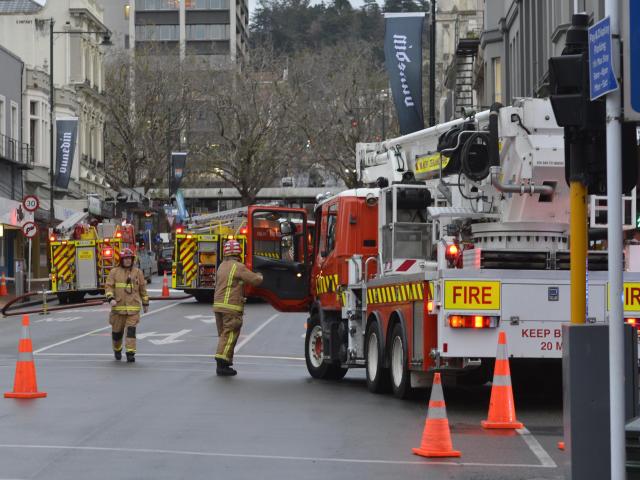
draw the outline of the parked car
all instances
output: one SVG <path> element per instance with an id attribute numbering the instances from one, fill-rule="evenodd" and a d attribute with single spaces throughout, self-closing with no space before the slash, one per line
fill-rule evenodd
<path id="1" fill-rule="evenodd" d="M 160 255 L 157 262 L 158 274 L 162 275 L 166 272 L 171 273 L 172 263 L 173 247 L 164 247 L 161 251 Z"/>

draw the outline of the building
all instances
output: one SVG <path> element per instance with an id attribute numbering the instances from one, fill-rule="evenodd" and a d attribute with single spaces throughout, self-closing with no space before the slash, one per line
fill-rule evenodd
<path id="1" fill-rule="evenodd" d="M 22 141 L 22 93 L 24 74 L 24 65 L 20 58 L 4 48 L 0 46 L 0 272 L 12 277 L 14 272 L 15 260 L 24 258 L 23 236 L 19 234 L 19 230 L 22 218 L 20 207 L 23 195 L 23 172 L 32 167 L 32 160 L 30 146 Z"/>
<path id="2" fill-rule="evenodd" d="M 42 205 L 35 217 L 42 227 L 48 227 L 51 194 L 50 189 L 50 64 L 50 20 L 54 22 L 53 50 L 55 103 L 54 118 L 78 117 L 77 145 L 72 164 L 69 188 L 55 190 L 55 218 L 62 221 L 76 211 L 65 207 L 64 201 L 75 199 L 88 206 L 90 194 L 101 198 L 114 195 L 104 175 L 104 160 L 103 137 L 106 97 L 103 87 L 103 32 L 107 32 L 102 17 L 102 10 L 95 0 L 38 1 L 30 0 L 0 1 L 0 45 L 9 50 L 25 64 L 22 79 L 21 120 L 22 142 L 27 144 L 33 169 L 24 171 L 24 193 L 37 195 Z M 46 228 L 42 228 L 41 236 L 34 246 L 34 259 L 41 270 L 33 272 L 37 276 L 47 272 Z"/>
<path id="3" fill-rule="evenodd" d="M 100 0 L 105 10 L 105 23 L 113 30 L 116 45 L 126 48 L 134 48 L 138 50 L 157 48 L 180 55 L 183 59 L 188 55 L 196 56 L 211 66 L 220 66 L 243 59 L 247 52 L 249 14 L 246 0 Z"/>
<path id="4" fill-rule="evenodd" d="M 482 106 L 488 106 L 497 101 L 506 104 L 511 104 L 514 98 L 544 96 L 548 95 L 548 58 L 560 55 L 564 47 L 566 32 L 571 23 L 571 17 L 574 11 L 590 13 L 593 22 L 604 17 L 604 0 L 579 0 L 575 2 L 548 0 L 483 0 L 483 6 L 485 23 L 480 40 L 480 56 L 476 66 L 474 86 Z"/>

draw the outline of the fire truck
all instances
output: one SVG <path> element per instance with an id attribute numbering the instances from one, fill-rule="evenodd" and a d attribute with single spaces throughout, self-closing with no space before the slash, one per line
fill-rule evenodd
<path id="1" fill-rule="evenodd" d="M 483 384 L 489 377 L 500 329 L 507 333 L 511 358 L 527 364 L 558 363 L 562 355 L 562 324 L 570 320 L 570 283 L 568 239 L 569 192 L 565 177 L 563 130 L 558 127 L 548 99 L 520 99 L 512 106 L 495 105 L 489 110 L 376 144 L 358 144 L 355 167 L 364 186 L 320 199 L 314 211 L 317 230 L 311 255 L 301 246 L 288 260 L 259 257 L 255 231 L 247 242 L 247 263 L 253 270 L 264 274 L 265 283 L 249 292 L 269 300 L 280 311 L 309 311 L 305 341 L 305 358 L 309 373 L 315 378 L 341 379 L 349 368 L 365 368 L 367 385 L 372 393 L 391 389 L 398 398 L 406 397 L 413 388 L 429 386 L 435 369 L 456 380 Z M 587 323 L 606 323 L 608 314 L 607 251 L 589 251 Z M 306 239 L 306 213 L 255 207 L 248 209 L 248 230 L 268 216 L 281 226 L 281 240 L 292 233 L 286 223 L 295 217 L 303 228 L 286 242 L 297 246 L 296 235 Z M 640 274 L 625 271 L 624 315 L 631 323 L 640 313 Z M 635 219 L 635 212 L 626 212 L 626 218 Z"/>
<path id="2" fill-rule="evenodd" d="M 192 217 L 187 225 L 177 227 L 175 231 L 173 264 L 172 269 L 172 287 L 194 296 L 197 301 L 212 303 L 215 287 L 215 275 L 222 258 L 223 245 L 226 240 L 234 238 L 240 242 L 242 249 L 241 259 L 245 261 L 246 240 L 248 231 L 247 220 L 247 207 Z M 261 258 L 280 259 L 289 253 L 281 249 L 279 224 L 269 217 L 253 222 L 255 256 Z M 270 206 L 273 212 L 280 212 L 281 207 Z M 301 224 L 292 224 L 292 229 L 301 228 Z M 273 213 L 272 218 L 278 219 L 277 213 Z M 293 211 L 303 212 L 302 208 Z"/>
<path id="3" fill-rule="evenodd" d="M 80 213 L 59 225 L 49 237 L 51 290 L 56 294 L 61 304 L 82 302 L 86 294 L 97 294 L 104 293 L 104 287 L 111 269 L 119 263 L 120 252 L 126 247 L 136 251 L 136 245 L 133 225 L 127 224 L 88 222 L 89 213 Z"/>

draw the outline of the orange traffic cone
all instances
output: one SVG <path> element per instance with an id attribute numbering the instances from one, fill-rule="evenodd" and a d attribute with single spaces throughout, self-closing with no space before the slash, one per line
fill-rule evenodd
<path id="1" fill-rule="evenodd" d="M 440 373 L 436 373 L 434 377 L 429 405 L 420 447 L 411 449 L 414 454 L 426 457 L 460 457 L 462 452 L 453 449 L 441 382 Z"/>
<path id="2" fill-rule="evenodd" d="M 565 442 L 563 441 L 558 441 L 557 446 L 559 450 L 564 451 L 565 449 Z"/>
<path id="3" fill-rule="evenodd" d="M 488 416 L 487 420 L 481 422 L 482 427 L 489 429 L 517 429 L 525 427 L 522 423 L 516 420 L 513 392 L 511 381 L 509 362 L 507 353 L 506 334 L 504 331 L 500 331 L 499 336 L 497 353 L 495 362 L 494 373 Z"/>
<path id="4" fill-rule="evenodd" d="M 6 278 L 4 272 L 3 272 L 1 277 L 0 284 L 0 296 L 7 296 L 8 294 L 8 292 L 6 282 Z"/>
<path id="5" fill-rule="evenodd" d="M 163 282 L 162 293 L 162 297 L 168 297 L 170 296 L 167 276 L 165 271 L 164 273 Z"/>
<path id="6" fill-rule="evenodd" d="M 22 334 L 19 341 L 18 354 L 13 392 L 8 392 L 4 394 L 4 398 L 20 398 L 25 399 L 46 397 L 47 393 L 43 392 L 39 392 L 37 387 L 35 365 L 33 356 L 32 343 L 29 331 L 29 315 L 24 315 L 22 321 Z"/>

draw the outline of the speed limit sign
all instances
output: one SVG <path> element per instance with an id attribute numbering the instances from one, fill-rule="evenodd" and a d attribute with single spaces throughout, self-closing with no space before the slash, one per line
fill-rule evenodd
<path id="1" fill-rule="evenodd" d="M 35 212 L 39 207 L 39 198 L 33 195 L 29 195 L 29 196 L 24 197 L 23 202 L 22 202 L 25 209 L 29 212 Z"/>
<path id="2" fill-rule="evenodd" d="M 36 224 L 33 222 L 29 221 L 24 223 L 22 227 L 22 231 L 26 238 L 30 239 L 36 236 L 38 232 L 38 228 Z"/>

